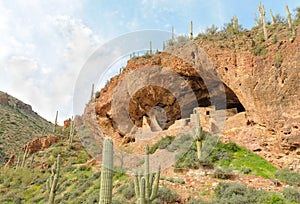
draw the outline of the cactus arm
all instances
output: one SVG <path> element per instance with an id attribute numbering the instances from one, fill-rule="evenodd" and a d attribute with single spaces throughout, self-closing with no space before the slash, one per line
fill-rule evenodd
<path id="1" fill-rule="evenodd" d="M 149 200 L 150 196 L 150 192 L 149 177 L 149 146 L 147 143 L 145 150 L 145 172 L 144 176 L 145 180 L 145 196 L 146 200 Z"/>
<path id="2" fill-rule="evenodd" d="M 134 177 L 134 184 L 136 197 L 139 198 L 140 196 L 140 190 L 139 181 L 139 177 L 138 172 L 135 172 Z"/>
<path id="3" fill-rule="evenodd" d="M 154 173 L 150 173 L 149 178 L 149 189 L 150 187 L 149 191 L 152 192 L 152 187 L 154 180 L 155 179 L 153 179 L 155 174 Z"/>
<path id="4" fill-rule="evenodd" d="M 159 185 L 160 173 L 161 168 L 160 165 L 159 165 L 157 173 L 155 175 L 154 185 L 151 193 L 150 200 L 148 201 L 152 201 L 157 197 L 158 189 Z"/>
<path id="5" fill-rule="evenodd" d="M 51 171 L 51 175 L 49 179 L 48 179 L 46 184 L 48 189 L 49 195 L 49 197 L 48 204 L 53 204 L 55 199 L 57 188 L 58 190 L 58 183 L 60 172 L 60 155 L 58 155 L 57 158 L 57 160 L 52 167 Z"/>

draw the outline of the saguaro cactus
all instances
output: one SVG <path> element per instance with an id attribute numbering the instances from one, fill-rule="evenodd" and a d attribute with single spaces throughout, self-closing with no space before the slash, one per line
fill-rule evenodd
<path id="1" fill-rule="evenodd" d="M 172 27 L 172 42 L 176 41 L 175 40 L 174 27 L 173 25 Z"/>
<path id="2" fill-rule="evenodd" d="M 111 204 L 112 202 L 112 187 L 113 167 L 113 143 L 111 139 L 109 138 L 105 138 L 104 141 L 104 145 L 102 157 L 101 177 L 100 189 L 100 193 L 99 204 Z"/>
<path id="3" fill-rule="evenodd" d="M 267 30 L 266 26 L 265 11 L 265 10 L 264 6 L 261 2 L 259 6 L 259 11 L 262 23 L 263 31 L 265 40 L 269 39 L 268 38 Z"/>
<path id="4" fill-rule="evenodd" d="M 151 203 L 157 196 L 159 184 L 160 172 L 160 167 L 159 165 L 157 173 L 150 173 L 149 162 L 149 147 L 150 146 L 146 145 L 145 152 L 145 165 L 144 174 L 136 172 L 135 175 L 134 179 L 135 191 L 136 196 L 138 200 L 137 201 L 138 204 L 151 204 Z"/>
<path id="5" fill-rule="evenodd" d="M 19 151 L 16 165 L 15 170 L 17 170 L 20 164 L 20 157 L 21 153 Z"/>
<path id="6" fill-rule="evenodd" d="M 92 85 L 91 93 L 91 97 L 90 101 L 93 101 L 94 99 L 94 82 Z"/>
<path id="7" fill-rule="evenodd" d="M 194 39 L 193 38 L 193 24 L 191 20 L 190 22 L 190 40 Z"/>
<path id="8" fill-rule="evenodd" d="M 150 50 L 149 51 L 151 56 L 152 54 L 152 41 L 150 41 Z"/>
<path id="9" fill-rule="evenodd" d="M 57 132 L 56 131 L 57 124 L 58 116 L 58 111 L 56 111 L 56 115 L 54 124 L 53 133 Z"/>
<path id="10" fill-rule="evenodd" d="M 48 204 L 53 204 L 55 199 L 56 193 L 57 190 L 59 185 L 58 184 L 59 177 L 60 173 L 60 155 L 58 155 L 57 158 L 57 160 L 52 167 L 51 171 L 51 175 L 47 181 L 47 188 L 49 195 Z"/>
<path id="11" fill-rule="evenodd" d="M 25 165 L 25 163 L 28 156 L 29 149 L 28 148 L 28 143 L 25 148 L 25 149 L 22 162 L 21 165 L 22 169 Z"/>
<path id="12" fill-rule="evenodd" d="M 288 25 L 290 30 L 292 30 L 292 25 L 291 14 L 289 10 L 288 5 L 286 5 L 286 9 L 287 19 Z"/>
<path id="13" fill-rule="evenodd" d="M 203 128 L 201 126 L 200 121 L 200 117 L 198 111 L 196 114 L 196 128 L 194 129 L 192 129 L 192 133 L 194 140 L 196 144 L 197 150 L 197 156 L 200 161 L 201 158 L 201 154 L 203 142 L 206 138 L 207 136 L 207 132 L 203 130 Z"/>
<path id="14" fill-rule="evenodd" d="M 275 24 L 276 23 L 276 19 L 273 14 L 272 9 L 270 9 L 270 15 L 272 20 L 272 24 Z"/>
<path id="15" fill-rule="evenodd" d="M 72 145 L 73 140 L 74 136 L 75 125 L 75 121 L 73 119 L 73 115 L 72 117 L 70 126 L 69 139 L 69 146 Z"/>

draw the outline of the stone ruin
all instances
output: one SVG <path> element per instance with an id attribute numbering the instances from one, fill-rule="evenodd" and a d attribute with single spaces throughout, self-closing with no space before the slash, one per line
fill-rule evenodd
<path id="1" fill-rule="evenodd" d="M 215 106 L 209 106 L 207 107 L 198 107 L 194 108 L 193 112 L 189 118 L 185 118 L 177 120 L 168 129 L 168 130 L 184 128 L 190 128 L 195 127 L 196 121 L 196 114 L 199 113 L 201 126 L 202 126 L 204 130 L 210 132 L 214 134 L 220 133 L 226 119 L 237 114 L 238 112 L 237 108 L 233 108 L 224 110 L 216 110 Z M 156 134 L 159 132 L 163 131 L 163 128 L 159 125 L 157 117 L 153 114 L 148 120 L 144 115 L 143 120 L 142 127 L 138 128 L 134 131 L 136 137 L 143 135 L 143 139 L 148 139 L 144 136 L 148 134 L 151 138 L 151 133 Z"/>

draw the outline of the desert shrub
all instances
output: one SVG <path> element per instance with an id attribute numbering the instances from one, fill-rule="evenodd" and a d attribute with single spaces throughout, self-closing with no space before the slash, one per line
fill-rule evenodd
<path id="1" fill-rule="evenodd" d="M 127 187 L 123 190 L 122 194 L 123 194 L 125 198 L 129 200 L 133 198 L 135 195 L 134 183 L 133 182 L 129 182 L 131 183 L 127 184 Z"/>
<path id="2" fill-rule="evenodd" d="M 266 45 L 264 44 L 258 44 L 252 49 L 252 53 L 256 56 L 259 56 L 266 55 L 268 51 Z"/>
<path id="3" fill-rule="evenodd" d="M 290 185 L 295 186 L 300 186 L 300 173 L 291 171 L 288 169 L 281 169 L 275 172 L 275 177 L 279 180 L 283 181 Z"/>
<path id="4" fill-rule="evenodd" d="M 259 200 L 262 194 L 261 192 L 252 188 L 247 188 L 244 184 L 233 182 L 227 183 L 219 183 L 215 190 L 215 194 L 216 200 L 215 198 L 214 203 L 227 204 L 251 204 L 260 203 L 260 201 Z"/>
<path id="5" fill-rule="evenodd" d="M 246 188 L 245 185 L 243 185 L 239 183 L 231 183 L 227 182 L 229 183 L 219 183 L 214 192 L 215 192 L 215 194 L 216 198 L 220 199 L 222 198 L 229 199 L 234 195 L 245 195 Z"/>
<path id="6" fill-rule="evenodd" d="M 273 64 L 274 64 L 276 68 L 280 68 L 282 63 L 283 63 L 283 58 L 281 52 L 277 52 L 274 57 L 273 60 Z"/>
<path id="7" fill-rule="evenodd" d="M 285 188 L 282 192 L 284 199 L 286 199 L 288 202 L 293 203 L 293 202 L 296 203 L 298 202 L 299 204 L 300 200 L 300 193 L 297 189 L 293 188 Z"/>
<path id="8" fill-rule="evenodd" d="M 285 204 L 284 198 L 280 195 L 276 193 L 265 193 L 264 195 L 260 197 L 260 199 L 259 203 L 264 204 Z"/>
<path id="9" fill-rule="evenodd" d="M 95 98 L 99 98 L 100 96 L 100 91 L 97 91 L 95 94 Z"/>
<path id="10" fill-rule="evenodd" d="M 165 178 L 166 177 L 161 177 L 160 180 L 164 180 L 174 183 L 185 184 L 185 181 L 181 178 L 175 178 L 171 177 Z"/>
<path id="11" fill-rule="evenodd" d="M 212 175 L 213 178 L 224 179 L 229 179 L 232 173 L 231 169 L 224 169 L 216 168 L 213 174 Z"/>
<path id="12" fill-rule="evenodd" d="M 198 169 L 200 166 L 200 162 L 197 156 L 196 150 L 196 146 L 194 143 L 187 151 L 182 153 L 178 155 L 176 155 L 177 159 L 176 163 L 174 165 L 175 168 L 183 168 Z"/>
<path id="13" fill-rule="evenodd" d="M 176 136 L 168 136 L 164 137 L 151 147 L 149 151 L 149 154 L 153 154 L 157 149 L 164 149 L 168 147 L 166 146 L 168 146 L 174 141 L 175 137 Z"/>
<path id="14" fill-rule="evenodd" d="M 173 152 L 177 150 L 185 150 L 189 149 L 192 144 L 193 138 L 191 135 L 183 135 L 179 137 L 174 139 L 174 141 L 166 148 L 169 152 Z"/>
<path id="15" fill-rule="evenodd" d="M 163 186 L 159 188 L 157 198 L 152 202 L 153 204 L 168 203 L 175 203 L 180 201 L 179 199 L 179 195 L 174 191 L 170 189 L 164 185 Z"/>
<path id="16" fill-rule="evenodd" d="M 188 203 L 189 204 L 211 204 L 211 202 L 203 200 L 204 199 L 199 198 L 195 199 L 197 198 L 193 198 L 189 200 Z"/>
<path id="17" fill-rule="evenodd" d="M 82 165 L 78 167 L 78 170 L 81 171 L 90 171 L 91 169 L 91 167 L 90 166 Z"/>
<path id="18" fill-rule="evenodd" d="M 248 174 L 252 171 L 251 168 L 243 166 L 242 169 L 241 169 L 243 174 Z"/>

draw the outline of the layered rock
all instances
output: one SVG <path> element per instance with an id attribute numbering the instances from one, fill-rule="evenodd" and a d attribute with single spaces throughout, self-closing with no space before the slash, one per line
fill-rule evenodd
<path id="1" fill-rule="evenodd" d="M 56 136 L 54 135 L 50 135 L 46 137 L 44 137 L 34 138 L 32 141 L 27 144 L 28 148 L 28 153 L 31 154 L 32 154 L 41 150 L 49 148 L 52 144 L 57 142 L 60 139 Z M 25 150 L 26 146 L 25 147 L 24 145 L 23 150 Z"/>
<path id="2" fill-rule="evenodd" d="M 267 54 L 255 56 L 251 51 L 256 45 L 251 36 L 257 35 L 251 31 L 242 36 L 235 36 L 226 40 L 200 40 L 196 41 L 198 48 L 194 44 L 183 47 L 168 48 L 172 54 L 163 52 L 147 57 L 134 58 L 129 60 L 126 67 L 121 74 L 112 78 L 107 86 L 101 90 L 100 96 L 95 102 L 95 110 L 100 127 L 103 132 L 115 139 L 116 144 L 122 144 L 122 137 L 131 133 L 133 127 L 141 127 L 144 116 L 151 125 L 151 112 L 155 107 L 162 116 L 156 120 L 163 128 L 167 128 L 178 119 L 188 117 L 194 107 L 215 105 L 218 110 L 218 103 L 220 99 L 216 93 L 208 91 L 207 82 L 214 84 L 215 71 L 219 75 L 225 88 L 226 100 L 226 108 L 237 108 L 239 112 L 246 111 L 227 121 L 222 134 L 225 141 L 231 140 L 256 152 L 277 166 L 300 170 L 299 136 L 300 112 L 300 90 L 299 79 L 300 75 L 299 52 L 300 38 L 299 34 L 292 43 L 281 35 L 278 42 L 265 41 Z M 165 79 L 167 75 L 171 76 L 165 83 L 170 84 L 166 87 L 176 87 L 179 83 L 181 86 L 176 93 L 147 82 L 145 86 L 141 86 L 141 81 L 152 81 L 160 76 Z M 216 69 L 207 70 L 205 66 L 208 62 L 198 57 L 201 47 L 209 57 Z M 182 83 L 163 68 L 167 68 L 182 78 L 186 84 Z M 182 106 L 179 102 L 178 96 L 182 90 L 188 90 L 192 92 L 185 91 Z M 200 67 L 200 75 L 193 69 L 194 65 Z M 123 111 L 127 112 L 128 116 L 123 116 L 118 119 L 118 114 L 122 115 Z M 132 73 L 138 73 L 142 69 L 145 76 L 141 74 L 131 76 Z M 123 100 L 117 100 L 115 95 L 122 96 Z M 221 86 L 215 86 L 214 90 L 219 90 Z M 212 100 L 217 101 L 216 105 L 211 103 Z M 136 85 L 137 89 L 133 89 L 132 85 Z M 152 69 L 159 70 L 154 73 Z"/>

